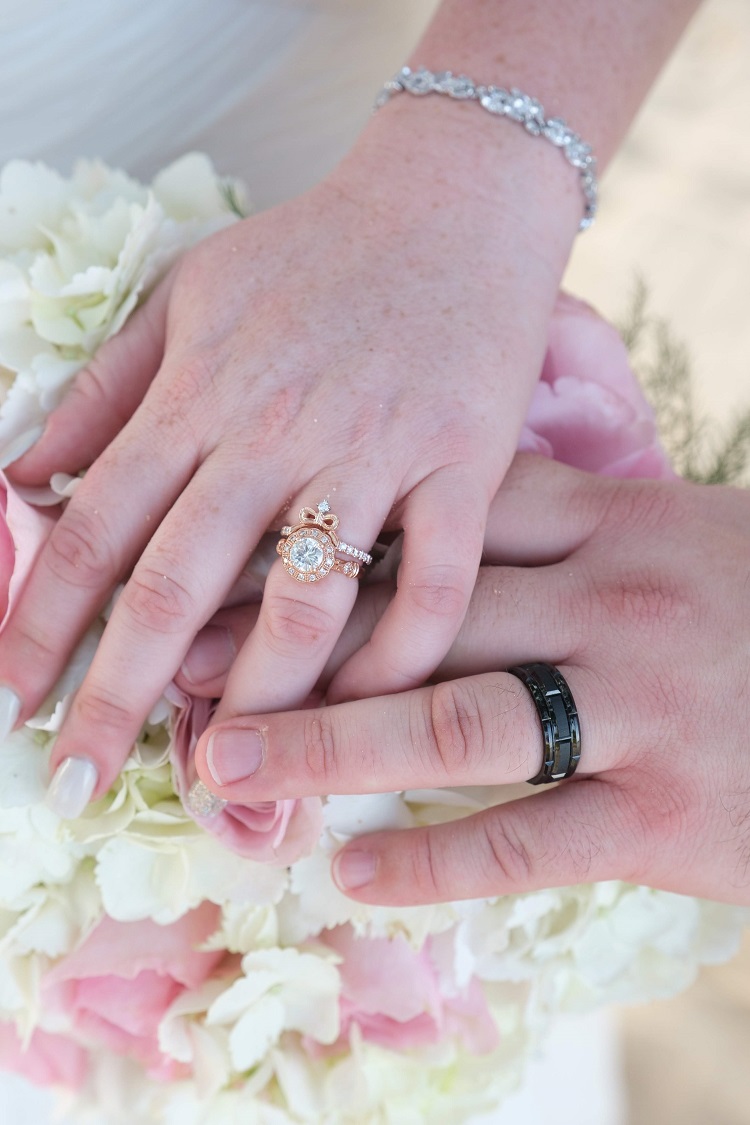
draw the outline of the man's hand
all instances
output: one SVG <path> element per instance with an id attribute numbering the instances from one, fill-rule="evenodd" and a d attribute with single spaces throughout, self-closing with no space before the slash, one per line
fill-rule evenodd
<path id="1" fill-rule="evenodd" d="M 413 904 L 531 890 L 546 886 L 613 878 L 750 905 L 750 759 L 746 744 L 750 715 L 750 493 L 725 488 L 596 478 L 535 457 L 519 456 L 491 510 L 486 553 L 493 562 L 512 564 L 483 567 L 463 626 L 433 685 L 396 695 L 284 714 L 265 714 L 217 724 L 199 742 L 196 759 L 200 776 L 217 794 L 236 802 L 318 794 L 380 792 L 417 788 L 518 783 L 537 774 L 541 760 L 542 738 L 535 706 L 520 681 L 499 670 L 519 661 L 539 660 L 558 665 L 571 686 L 581 719 L 583 756 L 573 780 L 454 822 L 426 828 L 370 834 L 349 843 L 336 857 L 334 872 L 343 890 L 350 870 L 357 875 L 349 893 L 372 903 Z M 363 607 L 348 627 L 366 634 L 383 591 L 363 591 Z"/>

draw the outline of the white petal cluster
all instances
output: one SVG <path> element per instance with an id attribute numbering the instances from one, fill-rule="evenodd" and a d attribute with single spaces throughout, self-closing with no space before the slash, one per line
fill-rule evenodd
<path id="1" fill-rule="evenodd" d="M 308 1035 L 322 1043 L 332 1043 L 339 1034 L 339 975 L 331 961 L 337 959 L 331 955 L 327 958 L 292 948 L 270 948 L 245 955 L 242 962 L 243 975 L 216 998 L 207 1012 L 206 1025 L 229 1028 L 229 1050 L 233 1069 L 241 1073 L 259 1064 L 285 1031 L 290 1030 Z"/>
<path id="2" fill-rule="evenodd" d="M 5 463 L 13 457 L 18 442 L 40 425 L 57 404 L 74 374 L 92 358 L 99 346 L 120 329 L 134 309 L 184 250 L 206 235 L 237 218 L 232 205 L 242 194 L 237 185 L 222 185 L 206 157 L 192 153 L 160 173 L 148 188 L 97 161 L 81 161 L 69 179 L 40 164 L 14 160 L 0 172 L 0 392 L 0 459 Z"/>
<path id="3" fill-rule="evenodd" d="M 223 1089 L 210 1099 L 202 1096 L 200 1083 L 195 1079 L 173 1082 L 167 1087 L 145 1083 L 135 1069 L 101 1058 L 87 1088 L 76 1104 L 76 1119 L 98 1125 L 152 1125 L 284 1125 L 421 1125 L 428 1121 L 443 1125 L 462 1125 L 475 1114 L 490 1111 L 516 1087 L 521 1075 L 523 1053 L 514 1039 L 505 1057 L 498 1053 L 485 1056 L 470 1055 L 446 1043 L 417 1054 L 391 1052 L 365 1041 L 354 1031 L 348 1054 L 313 1064 L 293 1042 L 270 1050 L 261 1064 L 243 1086 Z M 271 1097 L 254 1096 L 265 1088 Z"/>
<path id="4" fill-rule="evenodd" d="M 560 1011 L 582 1012 L 607 1003 L 636 1003 L 676 993 L 691 983 L 700 965 L 727 960 L 737 951 L 742 928 L 748 921 L 748 910 L 650 888 L 611 881 L 514 895 L 487 901 L 457 924 L 454 930 L 433 939 L 433 953 L 461 985 L 474 975 L 486 982 L 522 982 L 528 985 L 527 1018 L 531 1027 Z"/>

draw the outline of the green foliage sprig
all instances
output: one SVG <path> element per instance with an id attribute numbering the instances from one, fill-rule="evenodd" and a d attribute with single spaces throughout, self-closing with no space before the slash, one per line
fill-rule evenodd
<path id="1" fill-rule="evenodd" d="M 686 479 L 707 484 L 750 485 L 750 408 L 739 409 L 730 423 L 723 427 L 714 419 L 703 416 L 696 405 L 693 372 L 688 350 L 684 343 L 676 339 L 667 321 L 649 312 L 647 287 L 640 277 L 637 282 L 629 311 L 620 331 L 629 350 L 633 366 L 656 413 L 661 438 L 677 472 Z"/>

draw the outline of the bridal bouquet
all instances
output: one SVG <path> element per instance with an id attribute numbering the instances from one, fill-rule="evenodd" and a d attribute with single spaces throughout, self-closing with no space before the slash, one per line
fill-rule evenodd
<path id="1" fill-rule="evenodd" d="M 99 642 L 106 615 L 82 640 L 60 681 L 37 715 L 0 746 L 0 1064 L 59 1091 L 63 1108 L 76 1121 L 202 1125 L 286 1125 L 300 1122 L 411 1125 L 460 1123 L 494 1106 L 516 1085 L 529 1052 L 554 1013 L 665 995 L 688 985 L 699 963 L 724 959 L 734 952 L 745 913 L 728 906 L 615 882 L 418 907 L 369 907 L 340 894 L 330 875 L 330 859 L 341 843 L 364 831 L 435 823 L 517 797 L 524 788 L 484 787 L 291 800 L 227 807 L 214 817 L 189 801 L 194 747 L 209 718 L 209 706 L 170 687 L 147 721 L 117 782 L 77 820 L 61 821 L 44 803 L 50 747 Z M 6 465 L 30 442 L 77 372 L 122 324 L 178 255 L 198 238 L 236 219 L 241 188 L 219 181 L 206 158 L 191 154 L 144 186 L 96 162 L 79 164 L 69 180 L 40 165 L 12 162 L 0 175 L 0 456 Z M 664 475 L 670 472 L 619 337 L 584 305 L 563 297 L 556 310 L 544 372 L 524 430 L 522 446 L 594 471 L 623 475 Z M 0 475 L 0 617 L 11 606 L 75 481 L 58 473 L 44 493 L 22 495 Z"/>

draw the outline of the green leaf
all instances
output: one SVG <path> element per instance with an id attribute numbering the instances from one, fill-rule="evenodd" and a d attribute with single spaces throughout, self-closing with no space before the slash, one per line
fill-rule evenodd
<path id="1" fill-rule="evenodd" d="M 688 347 L 676 338 L 666 320 L 651 313 L 649 307 L 648 288 L 640 275 L 636 279 L 629 311 L 619 329 L 628 348 L 634 369 L 655 412 L 661 438 L 677 472 L 688 480 L 709 484 L 750 485 L 750 407 L 743 409 L 728 426 L 723 427 L 711 416 L 703 416 L 696 406 L 693 373 Z"/>

